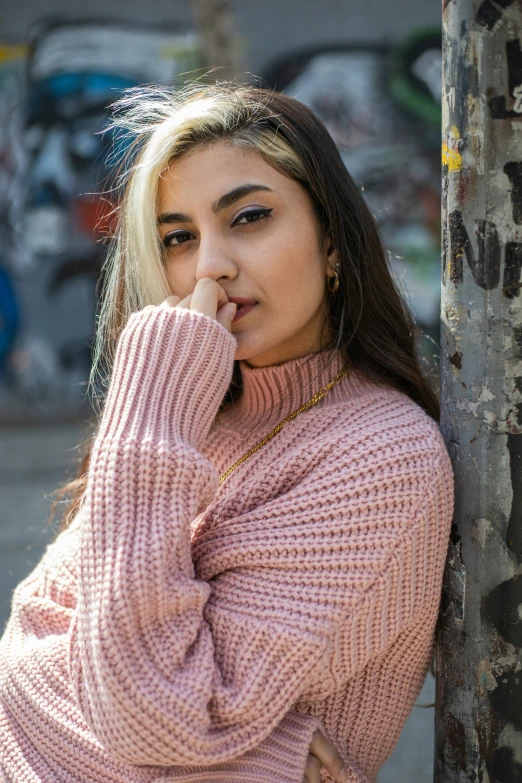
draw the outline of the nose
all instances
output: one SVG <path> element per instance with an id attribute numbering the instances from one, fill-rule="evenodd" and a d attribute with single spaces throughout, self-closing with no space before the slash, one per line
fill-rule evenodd
<path id="1" fill-rule="evenodd" d="M 231 280 L 237 276 L 238 270 L 237 264 L 231 255 L 225 241 L 214 235 L 200 238 L 196 270 L 196 283 L 202 278 L 208 277 L 219 283 L 222 279 Z"/>

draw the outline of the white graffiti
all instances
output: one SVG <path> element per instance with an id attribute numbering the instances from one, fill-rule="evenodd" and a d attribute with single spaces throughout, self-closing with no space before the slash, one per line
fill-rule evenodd
<path id="1" fill-rule="evenodd" d="M 518 113 L 522 113 L 522 84 L 513 89 L 513 94 L 515 98 L 515 102 L 513 108 L 514 111 Z"/>

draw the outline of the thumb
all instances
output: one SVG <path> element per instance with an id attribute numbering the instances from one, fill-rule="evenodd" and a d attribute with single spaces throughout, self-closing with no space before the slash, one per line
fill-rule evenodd
<path id="1" fill-rule="evenodd" d="M 231 331 L 231 323 L 233 319 L 237 309 L 237 305 L 234 303 L 228 303 L 222 307 L 217 315 L 218 322 L 222 324 L 230 333 Z"/>

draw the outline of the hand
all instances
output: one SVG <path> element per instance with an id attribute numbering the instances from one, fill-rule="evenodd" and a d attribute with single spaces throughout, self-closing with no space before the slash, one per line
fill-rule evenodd
<path id="1" fill-rule="evenodd" d="M 344 769 L 344 763 L 338 751 L 321 730 L 317 729 L 314 733 L 312 740 L 309 747 L 309 751 L 304 772 L 303 783 L 321 783 L 321 768 L 324 767 L 334 779 L 340 783 L 347 781 L 348 777 Z"/>
<path id="2" fill-rule="evenodd" d="M 193 292 L 182 300 L 177 296 L 168 296 L 159 307 L 178 307 L 192 310 L 208 316 L 216 320 L 220 323 L 231 333 L 231 322 L 235 314 L 237 307 L 236 303 L 230 303 L 224 289 L 216 282 L 209 277 L 199 279 Z"/>

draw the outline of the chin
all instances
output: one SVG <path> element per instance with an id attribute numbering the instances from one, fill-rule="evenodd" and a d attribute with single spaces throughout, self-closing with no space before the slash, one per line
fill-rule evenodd
<path id="1" fill-rule="evenodd" d="M 234 358 L 236 360 L 248 360 L 253 356 L 257 355 L 258 351 L 249 347 L 248 342 L 248 338 L 246 338 L 246 335 L 236 334 L 232 333 L 236 337 L 237 343 Z"/>
<path id="2" fill-rule="evenodd" d="M 277 349 L 278 343 L 272 344 L 266 342 L 255 344 L 254 340 L 248 341 L 247 335 L 244 335 L 245 338 L 244 343 L 240 338 L 235 353 L 234 360 L 242 360 L 254 367 L 258 366 L 261 367 L 279 363 L 279 353 Z"/>
<path id="3" fill-rule="evenodd" d="M 237 345 L 234 356 L 235 360 L 244 360 L 248 361 L 252 358 L 254 358 L 267 350 L 266 344 L 259 345 L 259 341 L 256 341 L 253 335 L 249 334 L 247 330 L 243 332 L 233 330 L 232 333 L 236 339 Z"/>

